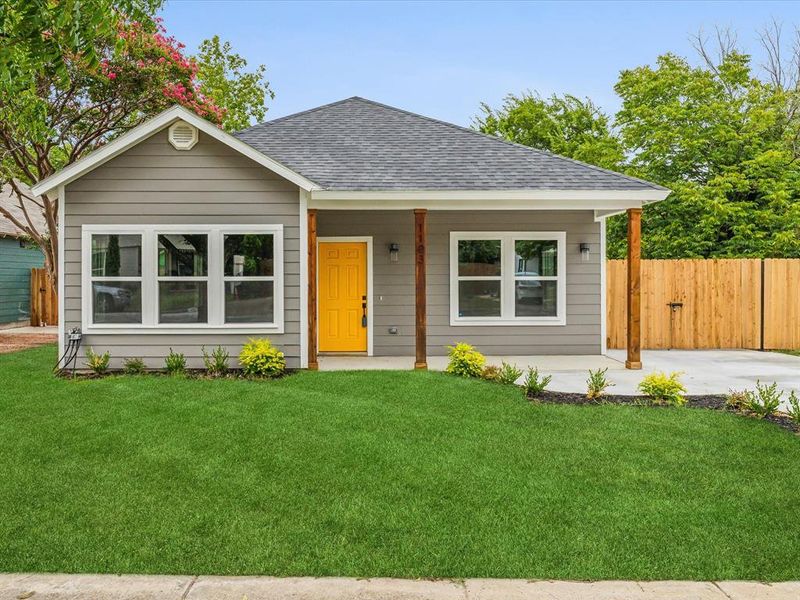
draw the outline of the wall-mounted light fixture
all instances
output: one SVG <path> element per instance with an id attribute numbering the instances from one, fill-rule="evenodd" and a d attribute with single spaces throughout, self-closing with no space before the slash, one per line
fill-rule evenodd
<path id="1" fill-rule="evenodd" d="M 583 242 L 579 246 L 581 257 L 581 262 L 588 262 L 590 257 L 590 244 Z"/>
<path id="2" fill-rule="evenodd" d="M 390 262 L 398 262 L 399 250 L 399 243 L 389 243 L 389 248 Z"/>

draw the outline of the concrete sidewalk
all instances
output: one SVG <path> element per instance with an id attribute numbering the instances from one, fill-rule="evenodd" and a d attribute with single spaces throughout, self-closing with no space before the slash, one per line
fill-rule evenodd
<path id="1" fill-rule="evenodd" d="M 680 581 L 634 582 L 619 581 L 581 582 L 508 580 L 499 579 L 427 580 L 332 578 L 300 578 L 122 575 L 0 574 L 0 600 L 152 600 L 404 600 L 797 600 L 800 596 L 800 582 L 765 584 L 753 582 L 684 582 Z"/>

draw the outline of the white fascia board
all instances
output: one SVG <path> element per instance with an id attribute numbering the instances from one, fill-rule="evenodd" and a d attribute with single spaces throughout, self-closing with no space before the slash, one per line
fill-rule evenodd
<path id="1" fill-rule="evenodd" d="M 353 192 L 335 192 L 320 190 L 310 192 L 309 208 L 341 210 L 404 210 L 418 208 L 426 208 L 432 210 L 569 210 L 624 211 L 629 208 L 639 208 L 648 203 L 661 200 L 668 195 L 668 191 L 656 190 L 628 192 L 535 191 L 507 191 L 423 192 L 377 192 L 369 193 Z"/>
<path id="2" fill-rule="evenodd" d="M 595 222 L 600 222 L 604 221 L 608 218 L 622 214 L 625 214 L 626 210 L 624 209 L 608 209 L 604 210 L 594 210 L 594 218 Z"/>
<path id="3" fill-rule="evenodd" d="M 36 184 L 31 189 L 34 195 L 42 195 L 71 182 L 117 156 L 178 120 L 183 120 L 218 141 L 226 145 L 307 191 L 320 188 L 316 184 L 264 154 L 181 106 L 176 105 L 134 128 L 125 134 Z"/>

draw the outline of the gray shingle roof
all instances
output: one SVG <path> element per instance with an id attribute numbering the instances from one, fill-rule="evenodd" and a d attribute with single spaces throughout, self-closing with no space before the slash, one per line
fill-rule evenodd
<path id="1" fill-rule="evenodd" d="M 235 134 L 241 140 L 326 189 L 335 190 L 602 190 L 612 191 L 661 190 L 657 185 L 549 153 L 512 143 L 458 126 L 357 97 L 337 102 L 256 125 Z"/>
<path id="2" fill-rule="evenodd" d="M 11 213 L 16 219 L 22 223 L 27 222 L 23 212 L 19 205 L 19 201 L 17 196 L 13 191 L 11 185 L 7 184 L 0 188 L 0 205 Z M 24 200 L 27 212 L 37 231 L 41 233 L 46 233 L 46 222 L 41 208 L 28 200 Z M 4 215 L 0 213 L 0 237 L 19 237 L 25 235 L 15 224 Z M 17 182 L 23 193 L 30 194 L 30 188 L 21 182 Z"/>

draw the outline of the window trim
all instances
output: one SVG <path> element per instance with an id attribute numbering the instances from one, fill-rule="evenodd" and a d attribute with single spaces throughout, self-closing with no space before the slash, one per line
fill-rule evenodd
<path id="1" fill-rule="evenodd" d="M 203 334 L 211 332 L 238 334 L 284 334 L 284 240 L 282 224 L 231 225 L 220 224 L 198 225 L 82 225 L 81 244 L 81 298 L 82 328 L 85 333 L 102 334 L 134 333 L 153 334 Z M 91 265 L 91 236 L 104 234 L 142 234 L 142 324 L 105 324 L 92 322 Z M 272 234 L 274 246 L 274 323 L 224 323 L 224 279 L 223 240 L 225 234 Z M 159 234 L 173 234 L 178 233 L 208 233 L 208 275 L 204 277 L 182 277 L 181 280 L 206 280 L 208 287 L 208 323 L 158 323 L 158 283 L 163 278 L 158 275 L 157 260 L 157 238 Z"/>
<path id="2" fill-rule="evenodd" d="M 141 319 L 144 323 L 144 294 L 145 288 L 144 284 L 145 272 L 144 266 L 145 254 L 144 246 L 145 242 L 144 235 L 136 232 L 92 232 L 86 239 L 85 244 L 87 245 L 88 261 L 84 263 L 83 268 L 88 277 L 88 286 L 84 288 L 84 292 L 88 297 L 88 311 L 87 318 L 93 318 L 94 314 L 93 308 L 94 294 L 93 283 L 98 282 L 136 282 L 140 284 L 140 292 L 142 304 L 140 311 Z M 139 235 L 141 245 L 141 269 L 139 276 L 107 276 L 94 274 L 94 254 L 92 244 L 92 235 Z M 100 323 L 96 326 L 109 327 L 139 327 L 141 323 Z"/>
<path id="3" fill-rule="evenodd" d="M 282 273 L 283 263 L 282 253 L 279 261 L 277 252 L 278 244 L 276 232 L 232 231 L 226 229 L 221 231 L 218 242 L 221 246 L 221 254 L 222 262 L 220 266 L 221 270 L 222 296 L 222 309 L 221 320 L 224 325 L 234 327 L 232 326 L 246 327 L 251 323 L 226 323 L 225 319 L 226 287 L 228 283 L 235 282 L 259 282 L 268 281 L 273 283 L 273 298 L 276 298 L 278 286 L 277 280 L 279 267 Z M 225 237 L 232 234 L 234 235 L 249 234 L 271 235 L 273 239 L 273 271 L 272 275 L 252 275 L 248 276 L 244 275 L 238 276 L 225 274 L 224 252 L 225 244 Z M 273 307 L 273 317 L 277 316 L 277 300 Z"/>
<path id="4" fill-rule="evenodd" d="M 450 326 L 566 326 L 566 291 L 567 279 L 566 256 L 566 231 L 537 232 L 523 231 L 451 231 L 450 236 L 450 265 L 449 269 L 450 297 Z M 466 240 L 501 240 L 501 315 L 497 317 L 461 317 L 458 313 L 458 284 L 460 280 L 496 280 L 497 277 L 468 276 L 460 277 L 458 273 L 458 242 Z M 515 260 L 514 243 L 518 240 L 553 240 L 557 242 L 557 276 L 525 277 L 521 279 L 552 280 L 557 282 L 557 304 L 555 317 L 514 317 L 515 280 L 520 279 L 515 274 Z"/>

